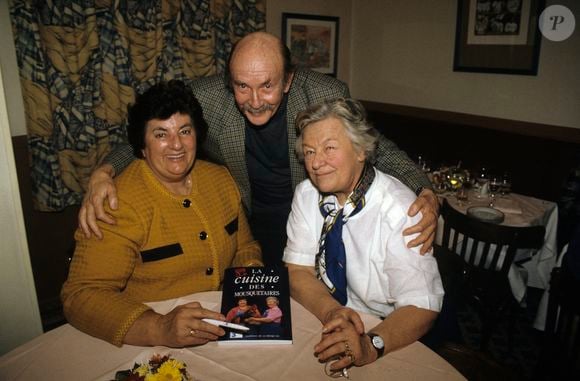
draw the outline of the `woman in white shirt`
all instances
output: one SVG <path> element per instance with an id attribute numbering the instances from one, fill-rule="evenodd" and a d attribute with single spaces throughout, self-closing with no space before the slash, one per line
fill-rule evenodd
<path id="1" fill-rule="evenodd" d="M 299 134 L 296 144 L 297 155 L 303 159 L 309 178 L 300 184 L 296 189 L 287 226 L 288 240 L 283 258 L 289 269 L 292 296 L 314 314 L 323 324 L 322 339 L 313 349 L 320 360 L 325 362 L 340 358 L 329 366 L 332 372 L 354 365 L 361 366 L 372 362 L 384 354 L 414 342 L 428 331 L 440 310 L 444 293 L 436 262 L 431 253 L 422 256 L 417 248 L 408 248 L 407 244 L 414 237 L 401 235 L 404 229 L 417 223 L 422 216 L 409 217 L 406 212 L 415 199 L 415 194 L 395 178 L 381 172 L 373 167 L 374 152 L 379 134 L 366 120 L 364 108 L 355 100 L 339 98 L 313 106 L 298 116 L 296 123 Z M 379 324 L 366 331 L 358 312 L 373 314 L 385 319 Z"/>

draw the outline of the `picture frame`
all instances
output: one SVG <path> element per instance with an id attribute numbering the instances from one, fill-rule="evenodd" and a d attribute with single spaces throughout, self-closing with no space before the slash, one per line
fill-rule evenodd
<path id="1" fill-rule="evenodd" d="M 291 13 L 282 13 L 282 39 L 292 54 L 292 61 L 297 67 L 307 68 L 336 77 L 337 73 L 339 30 L 339 17 Z"/>
<path id="2" fill-rule="evenodd" d="M 538 25 L 539 16 L 544 7 L 545 0 L 458 0 L 455 48 L 453 69 L 455 71 L 530 75 L 537 75 L 541 39 L 541 35 Z"/>

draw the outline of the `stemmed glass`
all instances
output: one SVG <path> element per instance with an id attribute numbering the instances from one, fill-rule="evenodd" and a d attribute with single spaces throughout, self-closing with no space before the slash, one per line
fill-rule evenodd
<path id="1" fill-rule="evenodd" d="M 490 201 L 489 206 L 493 208 L 495 201 L 496 193 L 499 191 L 502 184 L 502 181 L 496 177 L 493 177 L 489 183 L 489 189 L 490 193 L 489 198 L 490 196 Z"/>
<path id="2" fill-rule="evenodd" d="M 481 167 L 476 179 L 479 189 L 479 194 L 478 192 L 477 198 L 481 198 L 483 197 L 482 192 L 485 185 L 485 184 L 489 182 L 489 176 L 486 168 L 485 167 Z"/>
<path id="3" fill-rule="evenodd" d="M 451 189 L 455 194 L 459 205 L 463 205 L 463 201 L 467 201 L 467 193 L 465 187 L 465 173 L 458 169 L 454 169 L 451 173 L 448 181 Z"/>
<path id="4" fill-rule="evenodd" d="M 507 196 L 511 191 L 512 182 L 508 172 L 505 172 L 503 176 L 502 177 L 500 188 L 500 192 L 503 197 Z"/>
<path id="5" fill-rule="evenodd" d="M 468 192 L 464 183 L 461 187 L 457 189 L 456 193 L 456 197 L 458 202 L 458 205 L 463 206 L 464 203 L 469 204 L 469 201 Z"/>
<path id="6" fill-rule="evenodd" d="M 419 168 L 425 172 L 430 172 L 431 170 L 428 164 L 427 160 L 424 159 L 422 155 L 418 155 L 417 164 Z"/>

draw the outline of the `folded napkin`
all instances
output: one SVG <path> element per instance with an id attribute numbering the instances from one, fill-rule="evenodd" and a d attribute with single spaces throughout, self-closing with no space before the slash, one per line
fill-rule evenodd
<path id="1" fill-rule="evenodd" d="M 494 204 L 494 208 L 504 213 L 515 214 L 522 214 L 523 210 L 522 209 L 517 201 L 510 199 L 500 198 L 496 198 Z"/>

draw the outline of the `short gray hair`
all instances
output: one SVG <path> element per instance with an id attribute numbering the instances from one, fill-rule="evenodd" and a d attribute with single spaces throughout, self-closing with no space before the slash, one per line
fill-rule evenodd
<path id="1" fill-rule="evenodd" d="M 304 154 L 302 144 L 302 132 L 305 128 L 314 123 L 331 118 L 335 118 L 341 122 L 345 129 L 347 135 L 358 152 L 364 152 L 366 157 L 367 162 L 373 164 L 376 158 L 376 149 L 380 133 L 367 121 L 365 110 L 361 103 L 353 99 L 347 98 L 337 98 L 328 100 L 322 102 L 311 106 L 304 111 L 298 114 L 295 125 L 297 130 L 297 138 L 295 147 L 296 153 L 300 161 L 304 161 Z"/>

